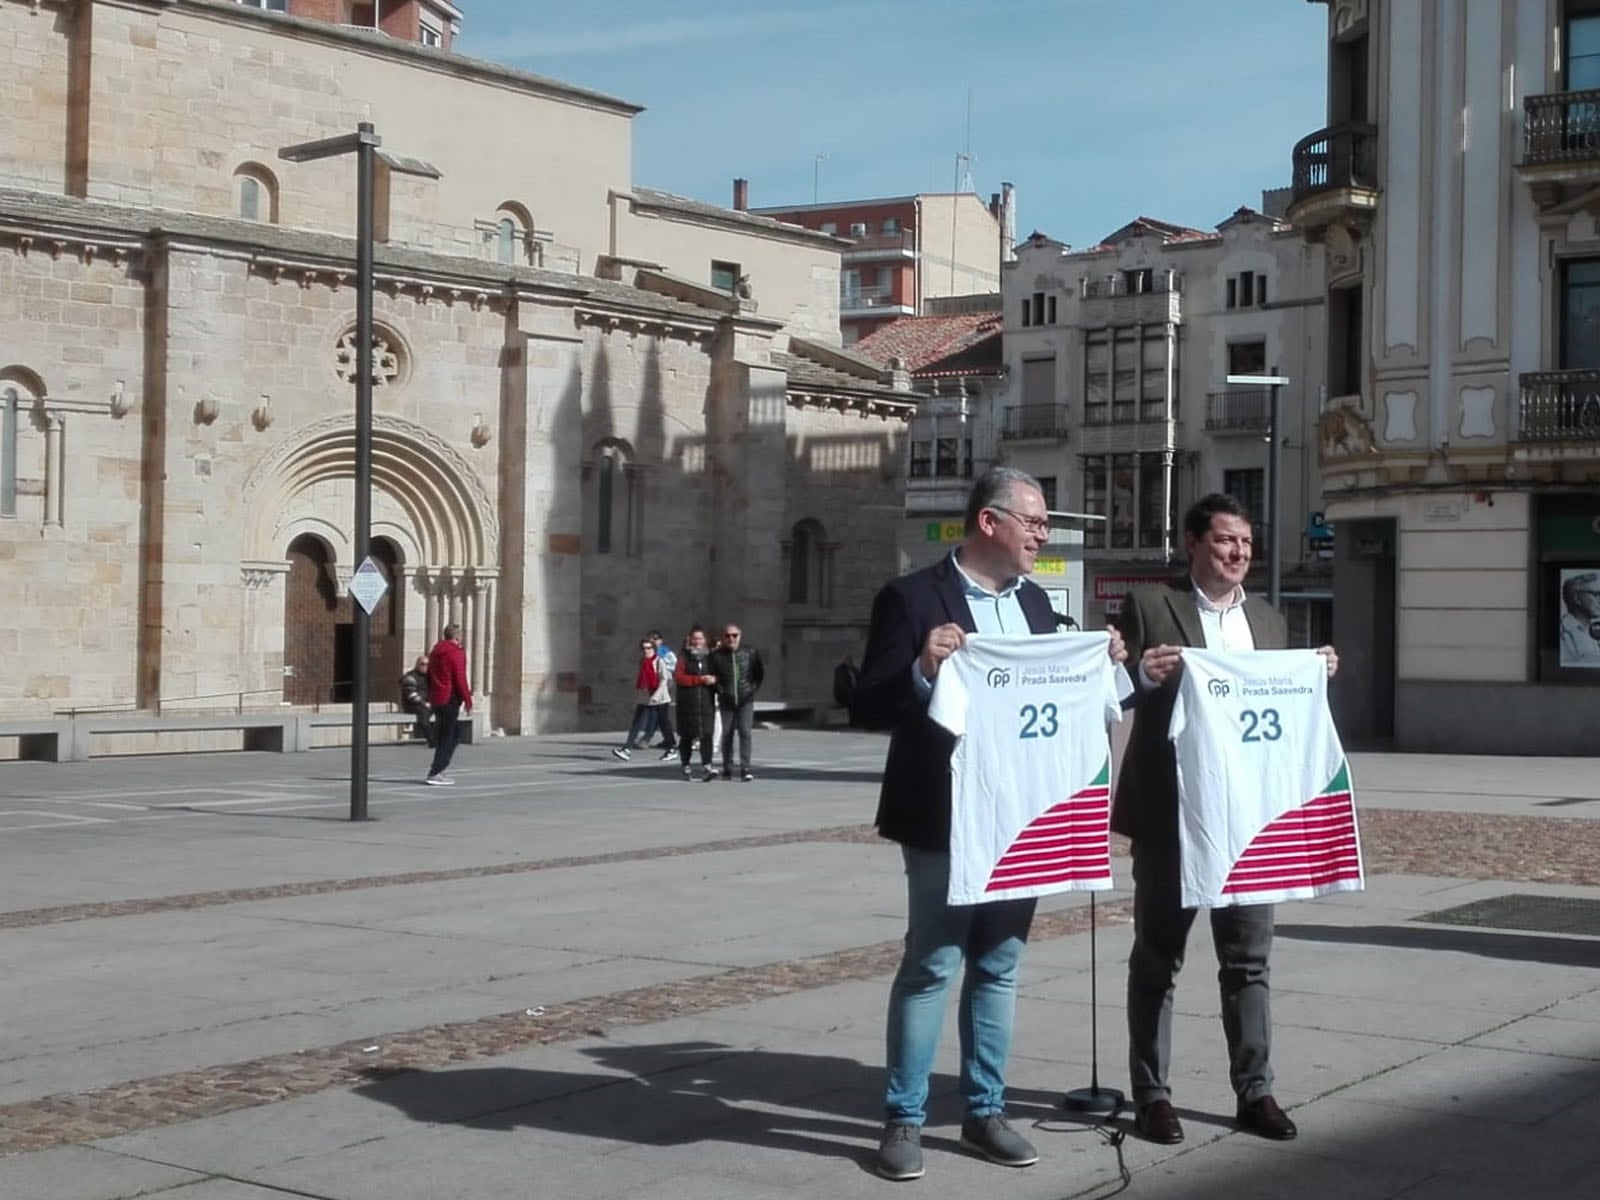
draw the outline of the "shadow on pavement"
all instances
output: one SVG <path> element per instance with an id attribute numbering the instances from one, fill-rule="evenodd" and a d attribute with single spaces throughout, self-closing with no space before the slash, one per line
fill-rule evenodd
<path id="1" fill-rule="evenodd" d="M 844 1057 L 734 1048 L 706 1041 L 653 1045 L 608 1044 L 583 1050 L 603 1071 L 592 1074 L 503 1067 L 403 1071 L 357 1086 L 356 1093 L 394 1107 L 412 1120 L 427 1123 L 458 1123 L 473 1129 L 504 1131 L 527 1129 L 656 1147 L 704 1142 L 746 1144 L 851 1161 L 870 1172 L 881 1125 L 882 1068 Z M 931 1082 L 929 1150 L 962 1154 L 954 1131 L 961 1115 L 954 1077 L 935 1074 Z M 1008 1109 L 1016 1123 L 1069 1120 L 1055 1105 L 1060 1096 L 1024 1091 L 1010 1093 Z"/>
<path id="2" fill-rule="evenodd" d="M 1434 926 L 1358 926 L 1348 927 L 1278 924 L 1275 933 L 1276 938 L 1335 944 L 1370 945 L 1412 950 L 1452 951 L 1512 961 L 1541 963 L 1560 966 L 1600 967 L 1600 939 L 1531 935 L 1475 929 L 1447 929 Z"/>
<path id="3" fill-rule="evenodd" d="M 859 770 L 763 766 L 758 762 L 753 765 L 755 779 L 750 786 L 758 786 L 763 782 L 788 782 L 878 784 L 882 781 L 882 769 Z M 647 759 L 637 755 L 631 763 L 624 764 L 612 759 L 613 765 L 600 770 L 558 772 L 582 777 L 611 776 L 618 778 L 652 778 L 664 783 L 683 783 L 680 764 L 677 759 L 661 760 L 653 756 Z M 698 773 L 701 769 L 697 759 L 693 765 L 696 775 L 690 782 L 700 782 Z M 728 782 L 720 773 L 716 783 Z"/>

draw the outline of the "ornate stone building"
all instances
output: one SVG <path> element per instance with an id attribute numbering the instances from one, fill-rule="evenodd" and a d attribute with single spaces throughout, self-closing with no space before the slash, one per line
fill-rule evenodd
<path id="1" fill-rule="evenodd" d="M 1296 146 L 1290 219 L 1326 257 L 1329 397 L 1318 428 L 1327 513 L 1337 526 L 1335 633 L 1343 665 L 1335 693 L 1344 729 L 1412 751 L 1589 754 L 1600 709 L 1600 80 L 1600 10 L 1576 0 L 1339 0 L 1329 4 L 1328 123 Z"/>
<path id="2" fill-rule="evenodd" d="M 0 429 L 0 646 L 7 658 L 0 703 L 12 715 L 88 706 L 156 708 L 330 704 L 347 699 L 353 655 L 347 578 L 364 551 L 353 543 L 353 379 L 369 361 L 375 379 L 373 554 L 392 584 L 373 621 L 374 699 L 391 699 L 396 676 L 452 620 L 466 625 L 470 669 L 493 724 L 519 734 L 613 723 L 631 702 L 631 666 L 639 632 L 735 618 L 768 656 L 772 698 L 823 698 L 836 657 L 859 640 L 873 590 L 893 565 L 906 400 L 888 372 L 837 350 L 838 240 L 773 221 L 635 188 L 629 175 L 632 104 L 425 46 L 219 0 L 0 0 Z M 354 161 L 281 162 L 278 147 L 349 132 L 367 119 L 385 140 L 378 176 L 376 344 L 354 343 Z"/>

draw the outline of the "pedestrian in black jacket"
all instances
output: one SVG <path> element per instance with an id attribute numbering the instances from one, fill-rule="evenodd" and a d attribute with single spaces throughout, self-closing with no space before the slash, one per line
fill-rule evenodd
<path id="1" fill-rule="evenodd" d="M 435 726 L 433 707 L 429 701 L 428 658 L 425 654 L 417 659 L 412 669 L 401 676 L 399 682 L 403 710 L 414 715 L 415 719 L 412 736 L 424 740 L 431 748 L 434 743 L 434 730 Z"/>
<path id="2" fill-rule="evenodd" d="M 764 668 L 759 651 L 742 644 L 742 632 L 736 624 L 728 622 L 723 631 L 722 642 L 711 656 L 719 707 L 723 715 L 723 729 L 720 749 L 724 778 L 733 779 L 733 738 L 738 733 L 740 752 L 740 777 L 744 782 L 755 779 L 751 767 L 751 749 L 755 700 L 764 676 Z"/>
<path id="3" fill-rule="evenodd" d="M 674 676 L 677 686 L 678 746 L 683 776 L 686 781 L 694 778 L 691 763 L 695 742 L 699 744 L 703 781 L 712 781 L 718 776 L 713 764 L 713 736 L 716 714 L 716 682 L 705 632 L 700 626 L 691 629 L 677 660 Z"/>

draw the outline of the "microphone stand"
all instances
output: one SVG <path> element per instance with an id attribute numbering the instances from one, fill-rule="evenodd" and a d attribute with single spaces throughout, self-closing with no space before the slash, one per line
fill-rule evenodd
<path id="1" fill-rule="evenodd" d="M 1067 1092 L 1059 1103 L 1068 1111 L 1096 1114 L 1107 1113 L 1114 1115 L 1121 1110 L 1124 1102 L 1123 1093 L 1117 1089 L 1101 1087 L 1098 1077 L 1097 984 L 1095 895 L 1091 890 L 1089 895 L 1091 954 L 1091 1081 L 1089 1088 L 1078 1088 Z M 1072 617 L 1057 613 L 1054 618 L 1058 628 L 1079 629 L 1078 624 Z"/>

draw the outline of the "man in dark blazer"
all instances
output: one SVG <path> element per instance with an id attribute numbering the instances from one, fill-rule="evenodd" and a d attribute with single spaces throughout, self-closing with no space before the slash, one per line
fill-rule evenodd
<path id="1" fill-rule="evenodd" d="M 952 735 L 927 716 L 927 704 L 941 663 L 963 645 L 966 634 L 1049 634 L 1057 623 L 1044 591 L 1025 579 L 1048 536 L 1049 520 L 1039 483 L 1019 470 L 995 467 L 976 481 L 967 501 L 964 542 L 940 563 L 887 583 L 875 600 L 866 652 L 852 699 L 852 720 L 868 729 L 892 730 L 876 821 L 880 834 L 901 844 L 908 886 L 908 924 L 905 953 L 891 990 L 887 1027 L 886 1121 L 876 1167 L 886 1179 L 915 1179 L 923 1174 L 920 1134 L 948 985 L 965 959 L 959 1011 L 963 1146 L 995 1162 L 1017 1168 L 1032 1165 L 1039 1155 L 1004 1118 L 1004 1075 L 1012 1029 L 1017 969 L 1035 908 L 1032 898 L 956 907 L 947 904 L 950 844 Z M 1112 655 L 1122 660 L 1121 638 L 1113 633 Z"/>
<path id="2" fill-rule="evenodd" d="M 1250 516 L 1234 497 L 1216 494 L 1203 497 L 1184 517 L 1184 535 L 1191 573 L 1177 583 L 1136 588 L 1127 597 L 1119 619 L 1137 689 L 1134 724 L 1119 774 L 1111 828 L 1133 839 L 1135 938 L 1129 964 L 1127 1007 L 1130 1041 L 1130 1069 L 1136 1129 L 1149 1140 L 1171 1145 L 1182 1140 L 1183 1132 L 1170 1100 L 1172 997 L 1196 910 L 1180 906 L 1177 773 L 1175 755 L 1168 734 L 1184 646 L 1233 651 L 1287 647 L 1287 623 L 1277 610 L 1242 590 L 1253 550 Z M 1219 966 L 1221 1008 L 1240 1127 L 1271 1139 L 1295 1138 L 1297 1129 L 1271 1095 L 1269 959 L 1275 921 L 1272 904 L 1213 908 L 1210 917 Z M 1331 676 L 1338 665 L 1332 647 L 1322 647 Z"/>

